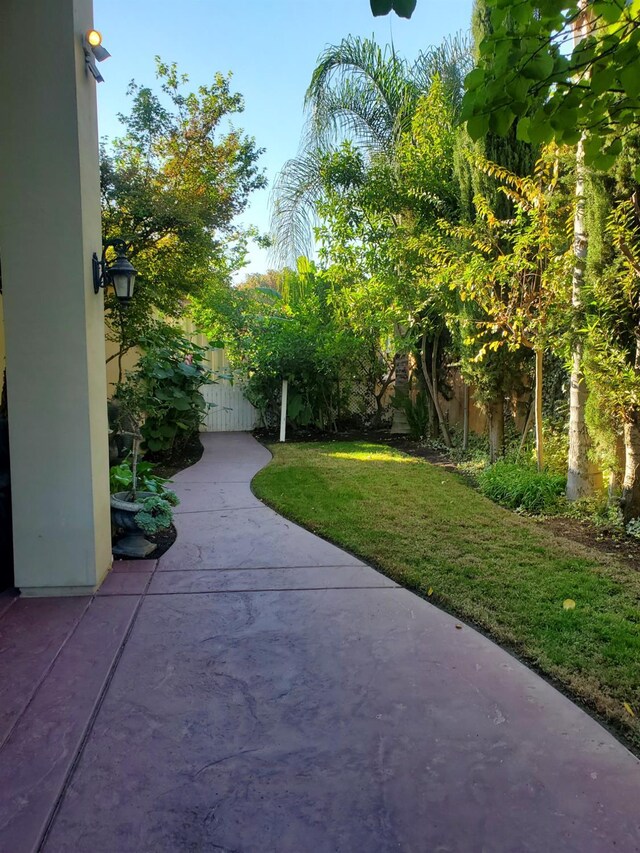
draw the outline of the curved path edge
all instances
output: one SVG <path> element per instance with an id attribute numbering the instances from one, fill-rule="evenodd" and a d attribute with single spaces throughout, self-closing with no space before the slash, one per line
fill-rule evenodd
<path id="1" fill-rule="evenodd" d="M 278 515 L 252 495 L 250 481 L 271 454 L 248 434 L 203 434 L 203 459 L 173 479 L 182 501 L 176 516 L 178 539 L 150 573 L 137 615 L 44 846 L 47 851 L 83 850 L 158 851 L 204 850 L 354 853 L 447 851 L 625 853 L 639 850 L 640 762 L 590 716 L 486 637 L 398 585 L 354 557 Z M 119 580 L 111 595 L 127 596 L 127 581 Z"/>

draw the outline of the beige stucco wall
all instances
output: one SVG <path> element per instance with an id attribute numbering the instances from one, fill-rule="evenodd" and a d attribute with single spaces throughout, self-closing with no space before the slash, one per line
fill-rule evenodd
<path id="1" fill-rule="evenodd" d="M 105 358 L 106 370 L 107 392 L 109 399 L 113 396 L 117 384 L 119 380 L 119 372 L 120 368 L 117 356 L 118 348 L 116 343 L 105 338 Z M 121 360 L 123 375 L 135 368 L 139 357 L 139 350 L 134 348 L 123 355 Z"/>
<path id="2" fill-rule="evenodd" d="M 16 582 L 24 594 L 88 593 L 94 589 L 111 564 L 103 297 L 93 293 L 91 257 L 101 246 L 97 121 L 95 83 L 86 73 L 81 35 L 93 24 L 91 0 L 1 0 L 0 5 L 0 98 L 3 126 L 0 136 L 0 249 L 2 253 L 3 301 L 6 347 Z M 44 73 L 42 63 L 33 60 L 33 21 L 54 51 L 55 73 Z"/>

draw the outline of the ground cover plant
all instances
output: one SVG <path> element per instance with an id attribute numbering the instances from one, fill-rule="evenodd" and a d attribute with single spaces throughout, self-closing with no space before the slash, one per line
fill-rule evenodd
<path id="1" fill-rule="evenodd" d="M 500 460 L 493 465 L 487 467 L 478 474 L 477 479 L 480 490 L 488 498 L 509 508 L 535 514 L 556 510 L 566 485 L 566 477 L 538 470 L 534 467 L 506 461 Z"/>
<path id="2" fill-rule="evenodd" d="M 640 576 L 605 555 L 595 555 L 579 544 L 556 537 L 533 520 L 501 508 L 471 488 L 457 475 L 383 445 L 360 442 L 328 442 L 324 443 L 273 445 L 274 460 L 252 482 L 256 494 L 283 514 L 364 558 L 394 579 L 480 627 L 550 677 L 624 733 L 637 750 L 640 746 L 640 728 L 636 714 L 640 708 Z"/>

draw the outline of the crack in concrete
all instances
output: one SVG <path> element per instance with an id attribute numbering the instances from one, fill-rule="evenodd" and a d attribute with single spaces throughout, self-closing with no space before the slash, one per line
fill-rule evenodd
<path id="1" fill-rule="evenodd" d="M 222 763 L 242 756 L 250 753 L 254 753 L 260 751 L 262 747 L 255 747 L 257 748 L 245 749 L 235 753 L 233 753 L 206 764 L 195 773 L 193 778 L 196 778 L 208 770 Z"/>

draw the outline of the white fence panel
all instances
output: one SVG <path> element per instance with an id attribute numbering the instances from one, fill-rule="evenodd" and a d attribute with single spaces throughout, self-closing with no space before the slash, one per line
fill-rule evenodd
<path id="1" fill-rule="evenodd" d="M 209 409 L 202 429 L 207 432 L 230 431 L 251 431 L 258 425 L 259 415 L 256 409 L 244 396 L 243 389 L 241 383 L 232 384 L 224 379 L 219 379 L 217 383 L 203 387 L 202 392 L 206 402 L 214 404 Z"/>

